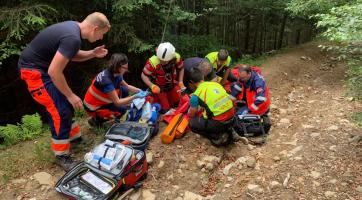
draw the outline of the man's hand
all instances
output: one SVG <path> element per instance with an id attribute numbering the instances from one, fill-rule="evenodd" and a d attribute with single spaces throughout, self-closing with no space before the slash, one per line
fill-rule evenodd
<path id="1" fill-rule="evenodd" d="M 71 104 L 75 110 L 81 110 L 83 109 L 83 105 L 82 101 L 77 95 L 73 94 L 67 98 L 68 100 Z"/>
<path id="2" fill-rule="evenodd" d="M 109 50 L 105 49 L 105 45 L 104 45 L 97 47 L 93 49 L 93 51 L 94 57 L 101 58 L 105 57 L 107 55 L 108 51 Z"/>

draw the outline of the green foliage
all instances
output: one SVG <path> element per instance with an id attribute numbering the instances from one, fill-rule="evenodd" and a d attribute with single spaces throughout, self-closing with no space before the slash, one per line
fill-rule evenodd
<path id="1" fill-rule="evenodd" d="M 346 84 L 349 90 L 346 92 L 350 95 L 358 99 L 362 99 L 362 45 L 360 42 L 354 43 L 352 42 L 348 44 L 330 45 L 320 45 L 319 47 L 323 50 L 332 52 L 337 53 L 338 56 L 335 58 L 339 61 L 346 60 L 348 68 L 347 73 L 347 79 Z"/>
<path id="2" fill-rule="evenodd" d="M 338 7 L 333 7 L 330 11 L 330 13 L 322 14 L 317 14 L 316 16 L 319 20 L 316 27 L 324 28 L 325 30 L 322 35 L 330 40 L 339 42 L 362 41 L 362 34 L 360 34 L 362 30 L 362 3 L 358 3 L 360 4 L 345 5 Z"/>
<path id="3" fill-rule="evenodd" d="M 362 63 L 360 60 L 354 59 L 350 59 L 348 63 L 349 69 L 347 73 L 348 75 L 347 85 L 350 89 L 350 94 L 355 97 L 359 99 L 362 99 Z"/>
<path id="4" fill-rule="evenodd" d="M 337 42 L 337 44 L 333 46 L 329 45 L 325 46 L 320 46 L 323 50 L 336 52 L 338 55 L 337 60 L 348 60 L 348 78 L 346 83 L 352 95 L 358 99 L 362 99 L 362 37 L 361 33 L 362 29 L 362 0 L 356 0 L 349 1 L 345 0 L 309 0 L 305 1 L 297 0 L 291 0 L 287 9 L 296 15 L 302 15 L 317 20 L 316 25 L 321 31 L 321 36 L 331 41 Z"/>
<path id="5" fill-rule="evenodd" d="M 198 16 L 202 16 L 201 14 L 197 14 L 183 10 L 178 6 L 174 6 L 173 9 L 172 14 L 171 21 L 177 21 L 175 22 L 182 21 L 194 21 Z"/>
<path id="6" fill-rule="evenodd" d="M 0 54 L 1 52 L 0 61 L 1 61 L 13 55 L 18 55 L 21 50 L 21 45 L 17 45 L 25 38 L 23 37 L 33 31 L 41 30 L 47 23 L 47 16 L 56 13 L 56 10 L 51 7 L 47 5 L 41 4 L 37 4 L 33 5 L 27 6 L 22 6 L 11 8 L 2 7 L 0 14 L 0 31 L 6 32 L 6 37 L 0 44 Z"/>
<path id="7" fill-rule="evenodd" d="M 316 14 L 326 13 L 332 8 L 342 1 L 336 0 L 291 0 L 287 5 L 287 6 L 286 10 L 290 12 L 296 16 L 303 16 L 308 18 L 312 17 Z"/>
<path id="8" fill-rule="evenodd" d="M 12 43 L 7 40 L 8 41 L 2 41 L 4 42 L 0 43 L 0 61 L 2 61 L 11 56 L 12 55 L 20 55 L 21 51 L 21 48 L 16 45 L 17 44 Z"/>
<path id="9" fill-rule="evenodd" d="M 126 44 L 129 52 L 133 52 L 140 53 L 148 50 L 152 48 L 152 45 L 147 43 L 136 34 L 135 24 L 137 24 L 136 20 L 140 11 L 147 6 L 148 8 L 157 7 L 159 6 L 153 1 L 151 0 L 114 0 L 112 6 L 112 27 L 109 36 L 112 40 L 116 43 Z"/>
<path id="10" fill-rule="evenodd" d="M 16 125 L 10 124 L 5 125 L 7 126 L 0 126 L 0 133 L 3 138 L 4 136 L 4 145 L 7 146 L 17 143 L 19 140 L 20 142 L 21 132 L 21 127 L 20 127 Z"/>
<path id="11" fill-rule="evenodd" d="M 132 16 L 134 11 L 136 10 L 140 10 L 145 6 L 159 6 L 152 0 L 113 0 L 112 5 L 112 9 L 115 13 L 126 16 Z"/>
<path id="12" fill-rule="evenodd" d="M 81 121 L 79 120 L 82 119 L 86 117 L 87 115 L 85 110 L 83 109 L 81 110 L 77 110 L 74 112 L 75 118 L 77 121 Z"/>
<path id="13" fill-rule="evenodd" d="M 24 115 L 21 120 L 22 137 L 22 140 L 26 140 L 34 138 L 38 136 L 42 133 L 42 122 L 38 113 L 37 113 L 33 115 Z"/>
<path id="14" fill-rule="evenodd" d="M 181 56 L 185 58 L 197 56 L 202 57 L 206 56 L 207 53 L 223 48 L 227 49 L 230 51 L 234 50 L 234 48 L 229 46 L 222 45 L 214 36 L 193 36 L 185 34 L 178 36 L 167 34 L 165 38 L 165 41 L 170 41 L 176 48 L 177 46 L 177 52 L 181 53 Z"/>
<path id="15" fill-rule="evenodd" d="M 14 125 L 12 124 L 8 124 L 5 126 L 0 126 L 0 135 L 5 138 L 4 139 L 4 144 L 2 144 L 2 148 L 3 147 L 15 144 L 18 142 L 35 138 L 41 135 L 42 131 L 42 122 L 39 114 L 35 113 L 37 114 L 31 115 L 24 115 L 21 121 L 21 124 Z"/>
<path id="16" fill-rule="evenodd" d="M 0 24 L 1 30 L 5 30 L 8 32 L 7 39 L 14 38 L 18 40 L 21 40 L 25 34 L 32 30 L 39 30 L 43 28 L 46 24 L 46 20 L 44 14 L 57 11 L 50 7 L 49 6 L 40 4 L 41 5 L 26 6 L 7 9 L 0 11 Z"/>

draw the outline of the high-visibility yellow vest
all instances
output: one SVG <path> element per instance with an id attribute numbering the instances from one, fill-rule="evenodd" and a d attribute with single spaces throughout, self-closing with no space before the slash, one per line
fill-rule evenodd
<path id="1" fill-rule="evenodd" d="M 218 52 L 212 52 L 208 54 L 204 57 L 207 58 L 215 70 L 217 74 L 218 73 L 222 72 L 225 67 L 229 67 L 231 63 L 231 58 L 229 55 L 226 62 L 222 64 L 223 65 L 218 68 L 217 65 Z"/>
<path id="2" fill-rule="evenodd" d="M 229 95 L 225 90 L 219 83 L 213 82 L 203 82 L 198 85 L 198 86 L 196 90 L 193 94 L 197 96 L 198 96 L 200 103 L 199 103 L 201 106 L 205 106 L 205 111 L 203 114 L 205 118 L 210 118 L 221 115 L 222 114 L 229 110 L 233 107 L 233 103 L 229 96 Z"/>

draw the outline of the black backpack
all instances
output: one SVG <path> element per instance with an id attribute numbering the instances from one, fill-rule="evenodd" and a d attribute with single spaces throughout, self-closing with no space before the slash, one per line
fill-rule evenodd
<path id="1" fill-rule="evenodd" d="M 263 116 L 252 114 L 246 114 L 244 115 L 236 115 L 235 117 L 234 130 L 241 136 L 248 137 L 252 137 L 267 135 L 271 127 L 271 123 L 269 118 L 268 115 L 261 115 Z"/>

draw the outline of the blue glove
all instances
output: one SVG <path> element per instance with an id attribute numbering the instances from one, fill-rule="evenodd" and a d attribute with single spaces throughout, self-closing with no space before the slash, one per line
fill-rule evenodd
<path id="1" fill-rule="evenodd" d="M 143 98 L 147 96 L 148 94 L 148 92 L 146 91 L 142 91 L 141 89 L 141 91 L 135 94 L 134 96 L 137 98 Z"/>

